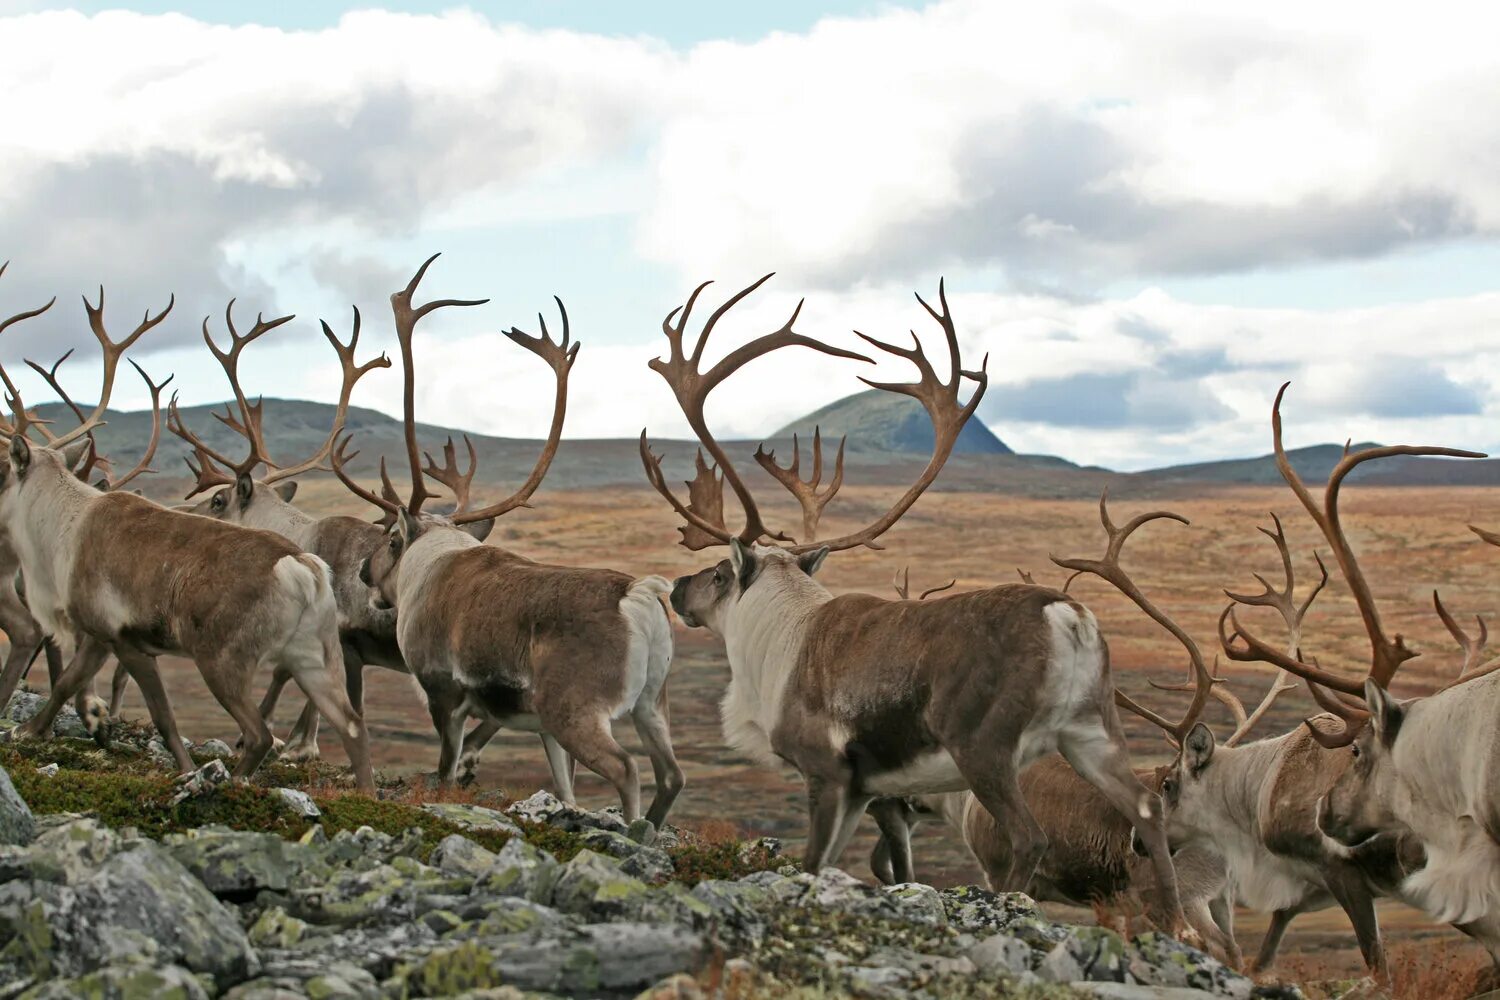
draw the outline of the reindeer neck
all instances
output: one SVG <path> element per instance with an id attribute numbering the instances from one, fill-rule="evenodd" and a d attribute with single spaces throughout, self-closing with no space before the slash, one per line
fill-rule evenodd
<path id="1" fill-rule="evenodd" d="M 811 620 L 821 606 L 833 597 L 826 589 L 793 565 L 773 563 L 763 568 L 761 575 L 735 605 L 726 621 L 725 642 L 734 685 L 741 689 L 740 694 L 758 705 L 757 714 L 769 716 L 777 713 L 783 690 L 795 667 Z"/>

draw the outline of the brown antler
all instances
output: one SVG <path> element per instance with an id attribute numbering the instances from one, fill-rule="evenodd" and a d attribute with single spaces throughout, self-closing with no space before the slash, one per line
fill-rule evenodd
<path id="1" fill-rule="evenodd" d="M 384 353 L 359 366 L 355 357 L 361 329 L 361 316 L 356 305 L 353 309 L 351 340 L 346 344 L 340 342 L 326 321 L 320 321 L 323 334 L 337 354 L 341 368 L 341 386 L 330 432 L 318 449 L 302 461 L 295 464 L 276 468 L 268 472 L 264 478 L 266 483 L 274 483 L 289 479 L 319 467 L 328 456 L 337 438 L 343 431 L 354 387 L 361 378 L 375 368 L 391 368 L 391 361 Z"/>
<path id="2" fill-rule="evenodd" d="M 427 315 L 441 308 L 478 306 L 486 303 L 489 299 L 471 300 L 447 299 L 434 300 L 419 306 L 413 306 L 413 297 L 428 268 L 441 255 L 435 253 L 424 262 L 404 288 L 392 294 L 390 298 L 402 361 L 403 375 L 403 416 L 406 448 L 411 477 L 411 491 L 405 507 L 414 516 L 419 512 L 423 502 L 431 496 L 426 487 L 416 432 L 413 334 L 417 323 Z"/>
<path id="3" fill-rule="evenodd" d="M 705 372 L 701 368 L 703 352 L 717 322 L 727 312 L 773 276 L 767 274 L 730 297 L 711 314 L 698 337 L 690 356 L 684 352 L 683 334 L 698 297 L 711 282 L 701 283 L 692 293 L 685 304 L 669 313 L 661 325 L 670 347 L 668 358 L 653 358 L 648 365 L 668 383 L 692 429 L 734 493 L 744 513 L 746 526 L 736 535 L 731 534 L 721 521 L 717 524 L 681 503 L 667 486 L 658 457 L 651 453 L 645 430 L 641 434 L 640 453 L 648 480 L 691 527 L 723 544 L 735 536 L 748 545 L 764 537 L 787 541 L 786 535 L 771 533 L 765 526 L 754 497 L 705 423 L 704 403 L 711 390 L 750 361 L 784 347 L 803 346 L 832 356 L 872 362 L 868 357 L 816 341 L 792 330 L 805 300 L 801 300 L 781 327 L 733 350 Z"/>
<path id="4" fill-rule="evenodd" d="M 104 480 L 106 491 L 120 490 L 145 472 L 155 472 L 149 467 L 159 446 L 161 427 L 161 392 L 176 376 L 171 374 L 160 384 L 154 383 L 146 371 L 132 359 L 130 362 L 146 384 L 151 397 L 151 411 L 152 415 L 151 432 L 148 444 L 137 464 L 124 474 L 118 477 L 108 474 Z"/>
<path id="5" fill-rule="evenodd" d="M 896 575 L 892 585 L 902 600 L 909 600 L 909 567 L 903 567 L 902 571 Z M 943 585 L 923 591 L 917 600 L 924 600 L 933 594 L 942 592 L 953 588 L 956 584 L 956 578 Z"/>
<path id="6" fill-rule="evenodd" d="M 1299 605 L 1295 598 L 1295 573 L 1283 526 L 1278 515 L 1272 512 L 1274 530 L 1262 526 L 1257 529 L 1271 539 L 1276 546 L 1282 562 L 1284 583 L 1281 589 L 1276 589 L 1259 573 L 1252 574 L 1264 590 L 1259 594 L 1240 594 L 1226 591 L 1227 595 L 1238 604 L 1273 608 L 1280 614 L 1287 631 L 1287 654 L 1294 657 L 1300 648 L 1302 624 L 1306 614 L 1328 582 L 1328 571 L 1319 554 L 1315 552 L 1314 556 L 1320 572 L 1320 579 Z M 1280 668 L 1260 703 L 1239 725 L 1225 745 L 1236 745 L 1243 740 L 1283 693 L 1295 689 L 1297 685 L 1288 680 L 1288 671 Z"/>
<path id="7" fill-rule="evenodd" d="M 392 525 L 402 509 L 401 503 L 388 476 L 384 459 L 380 463 L 380 472 L 385 496 L 378 495 L 364 488 L 347 473 L 344 466 L 360 453 L 356 451 L 346 455 L 345 450 L 352 440 L 352 435 L 346 435 L 330 454 L 330 464 L 335 474 L 346 487 L 358 497 L 383 511 L 378 523 L 384 526 Z"/>
<path id="8" fill-rule="evenodd" d="M 204 491 L 231 484 L 235 481 L 235 474 L 224 470 L 234 467 L 238 464 L 235 460 L 210 447 L 187 427 L 181 416 L 175 392 L 167 407 L 167 427 L 170 432 L 184 441 L 191 447 L 193 454 L 184 459 L 195 478 L 195 485 L 185 496 L 190 498 Z"/>
<path id="9" fill-rule="evenodd" d="M 1172 520 L 1187 526 L 1190 522 L 1181 515 L 1168 511 L 1153 511 L 1138 515 L 1121 527 L 1115 526 L 1107 511 L 1107 489 L 1101 496 L 1099 507 L 1101 522 L 1107 537 L 1107 549 L 1102 559 L 1060 558 L 1054 555 L 1049 556 L 1054 563 L 1077 574 L 1085 573 L 1097 576 L 1109 583 L 1133 602 L 1149 617 L 1174 637 L 1187 652 L 1194 680 L 1193 697 L 1184 716 L 1174 723 L 1141 705 L 1121 691 L 1115 691 L 1116 704 L 1136 714 L 1164 730 L 1174 745 L 1180 745 L 1201 717 L 1211 692 L 1218 682 L 1205 662 L 1200 649 L 1190 636 L 1141 591 L 1119 564 L 1124 543 L 1140 527 L 1154 520 Z"/>
<path id="10" fill-rule="evenodd" d="M 24 433 L 28 425 L 37 425 L 35 418 L 27 412 L 19 393 L 2 366 L 0 366 L 0 377 L 8 392 L 7 403 L 16 417 L 14 423 L 0 418 L 0 434 L 8 438 L 17 433 Z M 0 334 L 13 325 L 46 313 L 56 302 L 55 295 L 49 302 L 39 308 L 23 311 L 12 315 L 0 322 Z M 0 264 L 0 278 L 9 266 L 9 260 Z"/>
<path id="11" fill-rule="evenodd" d="M 949 457 L 963 427 L 975 411 L 987 388 L 987 355 L 978 371 L 963 369 L 956 330 L 946 298 L 944 282 L 939 282 L 939 313 L 918 294 L 917 301 L 943 329 L 950 360 L 950 376 L 946 382 L 938 377 L 913 330 L 913 347 L 905 348 L 883 342 L 856 331 L 857 335 L 878 349 L 910 361 L 918 368 L 919 380 L 913 383 L 885 383 L 859 377 L 872 388 L 909 396 L 919 401 L 928 414 L 934 433 L 933 452 L 925 469 L 918 479 L 886 513 L 862 530 L 835 539 L 819 542 L 808 540 L 792 547 L 797 553 L 824 545 L 834 551 L 861 546 L 881 548 L 873 542 L 896 523 L 934 481 Z M 977 383 L 968 402 L 960 405 L 959 394 L 964 377 Z"/>
<path id="12" fill-rule="evenodd" d="M 514 327 L 504 333 L 511 341 L 542 358 L 554 372 L 555 386 L 553 417 L 543 449 L 526 481 L 511 495 L 485 507 L 473 510 L 461 510 L 450 517 L 454 524 L 472 523 L 497 517 L 519 507 L 525 506 L 542 482 L 558 449 L 565 418 L 569 376 L 581 344 L 571 341 L 569 320 L 561 299 L 554 296 L 562 317 L 562 333 L 560 342 L 551 340 L 544 318 L 538 313 L 540 333 L 534 338 Z"/>
<path id="13" fill-rule="evenodd" d="M 202 326 L 203 339 L 220 364 L 230 384 L 239 414 L 238 420 L 226 407 L 226 415 L 214 414 L 217 419 L 245 438 L 251 449 L 250 455 L 244 462 L 235 464 L 236 471 L 249 471 L 262 462 L 268 466 L 272 465 L 262 432 L 263 401 L 250 403 L 240 383 L 238 372 L 238 364 L 241 353 L 246 346 L 265 334 L 291 321 L 296 316 L 288 315 L 268 321 L 259 312 L 252 328 L 242 336 L 236 330 L 232 316 L 232 310 L 236 300 L 232 298 L 226 307 L 225 322 L 230 336 L 231 346 L 226 352 L 218 347 L 209 330 L 209 318 L 205 316 Z"/>
<path id="14" fill-rule="evenodd" d="M 1371 665 L 1366 677 L 1385 688 L 1403 663 L 1417 655 L 1399 634 L 1387 638 L 1373 594 L 1344 531 L 1338 508 L 1338 497 L 1345 478 L 1362 463 L 1391 456 L 1434 456 L 1483 459 L 1483 453 L 1449 448 L 1425 446 L 1385 446 L 1354 453 L 1346 452 L 1329 476 L 1320 505 L 1291 465 L 1283 444 L 1280 405 L 1289 383 L 1284 383 L 1276 395 L 1272 413 L 1273 444 L 1279 471 L 1327 540 L 1358 607 L 1371 644 Z M 1271 663 L 1304 678 L 1311 686 L 1322 685 L 1355 697 L 1362 697 L 1364 678 L 1356 680 L 1334 675 L 1293 655 L 1284 654 L 1244 629 L 1235 616 L 1235 602 L 1220 617 L 1220 642 L 1229 658 L 1247 662 L 1260 661 Z M 1360 725 L 1346 725 L 1340 732 L 1326 733 L 1308 724 L 1313 737 L 1325 748 L 1348 746 L 1358 734 Z M 1321 705 L 1326 701 L 1321 692 L 1313 691 Z M 1234 645 L 1237 638 L 1243 642 L 1243 647 Z"/>
<path id="15" fill-rule="evenodd" d="M 817 536 L 817 528 L 823 510 L 838 491 L 843 482 L 845 447 L 848 436 L 841 437 L 835 463 L 834 474 L 827 488 L 820 493 L 818 489 L 822 478 L 823 459 L 820 429 L 816 426 L 812 447 L 812 477 L 805 481 L 800 478 L 800 444 L 797 433 L 793 434 L 792 458 L 787 468 L 780 467 L 775 461 L 774 451 L 766 452 L 762 446 L 757 447 L 754 458 L 762 467 L 797 499 L 803 513 L 803 528 L 800 537 L 804 542 L 813 542 Z"/>
<path id="16" fill-rule="evenodd" d="M 459 473 L 455 444 L 450 436 L 443 447 L 444 465 L 440 468 L 427 452 L 423 452 L 427 463 L 424 470 L 427 475 L 449 489 L 454 501 L 453 515 L 468 510 L 472 482 L 477 470 L 477 454 L 470 438 L 465 434 L 463 438 L 468 454 L 468 472 Z"/>
<path id="17" fill-rule="evenodd" d="M 100 285 L 98 305 L 91 304 L 85 296 L 83 300 L 90 327 L 101 347 L 103 367 L 99 397 L 94 410 L 75 427 L 52 440 L 50 446 L 60 448 L 88 434 L 101 423 L 108 406 L 120 359 L 144 334 L 162 322 L 175 306 L 175 295 L 170 298 L 167 306 L 154 316 L 147 311 L 142 320 L 129 335 L 119 342 L 111 341 L 104 323 L 104 290 Z"/>
<path id="18" fill-rule="evenodd" d="M 1476 614 L 1477 636 L 1469 636 L 1448 611 L 1441 600 L 1438 591 L 1434 590 L 1433 595 L 1434 608 L 1450 634 L 1460 646 L 1464 653 L 1464 658 L 1454 682 L 1468 680 L 1481 664 L 1488 637 L 1488 626 L 1481 615 Z"/>

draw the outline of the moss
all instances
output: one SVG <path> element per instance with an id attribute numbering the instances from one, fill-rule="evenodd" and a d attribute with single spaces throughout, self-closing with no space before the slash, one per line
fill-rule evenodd
<path id="1" fill-rule="evenodd" d="M 734 840 L 715 843 L 686 842 L 667 851 L 674 865 L 674 880 L 691 887 L 702 881 L 719 879 L 733 880 L 758 871 L 775 870 L 788 863 L 787 859 L 758 844 L 747 849 L 743 841 Z"/>

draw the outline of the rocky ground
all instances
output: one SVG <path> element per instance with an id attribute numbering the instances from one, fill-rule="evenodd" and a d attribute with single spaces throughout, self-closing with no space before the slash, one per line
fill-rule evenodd
<path id="1" fill-rule="evenodd" d="M 519 802 L 423 801 L 408 787 L 387 785 L 382 802 L 345 793 L 335 769 L 271 765 L 251 784 L 229 781 L 223 744 L 194 747 L 204 766 L 187 780 L 167 774 L 147 730 L 118 729 L 105 749 L 78 738 L 77 719 L 64 716 L 52 740 L 0 745 L 0 982 L 0 997 L 324 998 L 465 996 L 834 997 L 1295 997 L 1297 988 L 1257 986 L 1204 954 L 1156 933 L 1125 940 L 1108 930 L 1051 923 L 1025 895 L 917 885 L 876 888 L 835 869 L 807 876 L 767 841 L 705 843 L 685 832 L 566 806 L 543 791 Z M 10 722 L 33 711 L 36 697 L 22 694 L 5 711 Z"/>

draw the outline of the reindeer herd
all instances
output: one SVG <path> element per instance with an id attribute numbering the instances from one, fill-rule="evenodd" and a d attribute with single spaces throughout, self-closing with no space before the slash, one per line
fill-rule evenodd
<path id="1" fill-rule="evenodd" d="M 331 427 L 311 455 L 272 457 L 263 432 L 264 404 L 240 385 L 241 352 L 293 317 L 258 318 L 243 335 L 226 308 L 227 350 L 204 319 L 202 336 L 227 376 L 233 399 L 219 419 L 244 441 L 243 455 L 216 450 L 190 428 L 138 364 L 152 397 L 152 436 L 138 465 L 116 478 L 96 442 L 123 355 L 171 313 L 172 302 L 117 341 L 106 328 L 103 293 L 84 310 L 103 357 L 100 387 L 92 411 L 72 402 L 52 368 L 29 362 L 77 418 L 65 431 L 38 417 L 5 371 L 7 459 L 0 466 L 0 623 L 11 644 L 0 678 L 2 704 L 42 654 L 52 683 L 46 705 L 10 738 L 43 740 L 70 699 L 96 734 L 119 709 L 125 678 L 134 679 L 164 743 L 183 771 L 193 769 L 155 660 L 168 653 L 193 659 L 208 689 L 241 729 L 235 777 L 248 778 L 278 745 L 287 757 L 315 757 L 320 717 L 339 735 L 361 792 L 374 791 L 363 709 L 363 669 L 370 665 L 411 675 L 439 736 L 438 781 L 454 782 L 501 727 L 538 733 L 558 796 L 572 802 L 577 763 L 606 779 L 645 838 L 662 825 L 685 782 L 671 742 L 667 692 L 674 640 L 670 614 L 723 640 L 732 675 L 721 705 L 725 743 L 768 767 L 793 766 L 808 787 L 807 870 L 837 863 L 867 811 L 881 830 L 870 867 L 883 882 L 915 881 L 911 832 L 930 816 L 957 829 L 994 889 L 1077 903 L 1122 902 L 1240 966 L 1232 916 L 1236 904 L 1273 915 L 1251 971 L 1270 971 L 1283 934 L 1296 914 L 1336 904 L 1347 913 L 1372 974 L 1387 973 L 1373 901 L 1385 895 L 1406 901 L 1479 941 L 1500 964 L 1500 660 L 1484 662 L 1485 628 L 1469 636 L 1434 595 L 1436 610 L 1466 655 L 1457 679 L 1434 696 L 1398 701 L 1389 686 L 1413 651 L 1387 631 L 1339 515 L 1340 488 L 1355 467 L 1392 455 L 1483 457 L 1448 448 L 1383 447 L 1344 455 L 1318 496 L 1295 472 L 1282 445 L 1280 392 L 1271 411 L 1277 467 L 1331 551 L 1370 636 L 1370 671 L 1359 681 L 1324 669 L 1304 653 L 1303 619 L 1329 573 L 1299 599 L 1292 556 L 1279 518 L 1265 532 L 1279 552 L 1284 582 L 1249 595 L 1230 591 L 1215 640 L 1228 658 L 1277 668 L 1269 690 L 1250 712 L 1214 673 L 1199 643 L 1135 584 L 1120 562 L 1126 541 L 1148 522 L 1185 519 L 1157 510 L 1116 526 L 1102 498 L 1103 557 L 1052 557 L 1058 567 L 1104 579 L 1182 644 L 1189 666 L 1190 705 L 1174 721 L 1114 689 L 1105 634 L 1094 614 L 1067 593 L 1031 581 L 913 599 L 830 593 L 815 576 L 830 552 L 878 544 L 937 478 L 988 387 L 987 367 L 965 368 L 945 292 L 921 305 L 941 329 L 948 357 L 936 366 L 915 334 L 910 348 L 858 334 L 873 349 L 911 363 L 915 381 L 865 383 L 918 401 L 932 423 L 932 455 L 915 483 L 864 528 L 822 539 L 820 517 L 844 481 L 843 441 L 826 482 L 822 436 L 814 433 L 807 479 L 798 441 L 786 466 L 762 447 L 753 459 L 799 503 L 801 527 L 774 528 L 703 414 L 709 393 L 753 359 L 794 346 L 865 364 L 873 358 L 796 332 L 801 304 L 780 327 L 704 363 L 714 326 L 769 276 L 725 299 L 690 339 L 687 327 L 706 282 L 662 322 L 668 353 L 653 361 L 702 446 L 684 500 L 670 485 L 643 431 L 639 448 L 646 479 L 681 519 L 681 544 L 694 551 L 725 545 L 728 557 L 679 580 L 541 563 L 485 542 L 497 518 L 529 502 L 558 452 L 577 345 L 560 299 L 561 335 L 504 334 L 547 365 L 555 382 L 553 422 L 531 473 L 514 493 L 486 504 L 471 496 L 478 460 L 468 439 L 466 464 L 450 439 L 436 462 L 417 439 L 414 330 L 428 314 L 485 300 L 414 300 L 435 255 L 390 300 L 402 371 L 407 489 L 398 489 L 383 460 L 375 487 L 356 480 L 345 422 L 356 383 L 388 358 L 356 359 L 362 317 L 356 308 L 347 343 L 321 324 L 343 373 Z M 196 504 L 166 507 L 126 489 L 152 462 L 163 423 L 190 446 Z M 297 476 L 326 466 L 380 517 L 313 516 L 294 506 Z M 1117 708 L 1159 726 L 1175 752 L 1170 766 L 1133 770 Z M 1246 739 L 1299 677 L 1324 711 L 1280 736 Z M 639 767 L 611 730 L 628 715 L 652 765 L 655 795 L 643 812 Z M 285 745 L 273 737 L 269 721 L 288 681 L 308 699 Z M 1240 607 L 1271 608 L 1285 624 L 1285 641 L 1267 641 L 1240 622 Z M 1237 725 L 1221 744 L 1200 719 L 1211 699 L 1229 707 Z M 112 656 L 118 664 L 108 706 L 93 694 L 93 680 Z M 736 531 L 725 517 L 726 483 L 744 522 Z M 47 312 L 52 302 L 0 322 L 0 331 Z"/>

